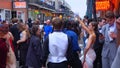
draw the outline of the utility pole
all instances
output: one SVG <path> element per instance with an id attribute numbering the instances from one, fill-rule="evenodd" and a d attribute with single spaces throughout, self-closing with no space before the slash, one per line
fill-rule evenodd
<path id="1" fill-rule="evenodd" d="M 87 0 L 87 10 L 86 15 L 90 18 L 88 19 L 92 19 L 93 9 L 93 0 Z"/>
<path id="2" fill-rule="evenodd" d="M 96 10 L 96 0 L 93 0 L 93 16 L 96 21 L 97 21 Z"/>

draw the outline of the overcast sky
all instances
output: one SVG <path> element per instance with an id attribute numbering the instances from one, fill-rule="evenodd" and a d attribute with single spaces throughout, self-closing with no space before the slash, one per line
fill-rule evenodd
<path id="1" fill-rule="evenodd" d="M 87 8 L 86 4 L 86 0 L 65 0 L 71 7 L 72 11 L 76 13 L 79 13 L 80 17 L 82 17 L 83 18 L 86 13 L 86 6 Z"/>

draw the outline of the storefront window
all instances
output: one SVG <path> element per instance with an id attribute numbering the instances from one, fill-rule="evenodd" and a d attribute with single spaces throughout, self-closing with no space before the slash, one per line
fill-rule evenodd
<path id="1" fill-rule="evenodd" d="M 5 10 L 5 19 L 6 21 L 10 21 L 11 15 L 10 10 Z"/>

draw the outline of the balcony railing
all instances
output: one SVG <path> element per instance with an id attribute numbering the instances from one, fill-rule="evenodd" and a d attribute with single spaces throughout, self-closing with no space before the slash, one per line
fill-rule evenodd
<path id="1" fill-rule="evenodd" d="M 50 5 L 41 1 L 37 0 L 29 0 L 29 3 L 34 3 L 46 8 L 50 9 L 55 10 L 55 6 Z"/>
<path id="2" fill-rule="evenodd" d="M 38 4 L 44 7 L 55 10 L 55 6 L 50 5 L 46 3 L 39 1 L 40 2 L 35 2 Z"/>

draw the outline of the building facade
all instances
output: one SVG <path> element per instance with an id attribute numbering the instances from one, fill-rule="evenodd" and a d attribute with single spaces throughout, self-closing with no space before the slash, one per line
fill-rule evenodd
<path id="1" fill-rule="evenodd" d="M 2 20 L 7 20 L 8 22 L 11 18 L 11 14 L 12 6 L 12 1 L 10 0 L 0 0 L 0 15 Z"/>
<path id="2" fill-rule="evenodd" d="M 53 18 L 52 17 L 52 12 L 55 12 L 55 7 L 52 3 L 51 1 L 37 0 L 29 0 L 28 5 L 28 17 L 32 19 L 32 20 L 39 19 L 42 24 L 45 20 Z"/>
<path id="3" fill-rule="evenodd" d="M 50 19 L 55 16 L 59 16 L 62 15 L 62 16 L 67 15 L 69 16 L 71 12 L 72 14 L 71 8 L 67 2 L 64 1 L 66 0 L 0 0 L 0 15 L 2 20 L 6 20 L 10 21 L 12 18 L 16 18 L 24 20 L 22 21 L 24 22 L 28 20 L 28 18 L 31 18 L 33 20 L 38 19 L 43 22 L 48 19 Z"/>
<path id="4" fill-rule="evenodd" d="M 95 0 L 98 2 L 103 2 L 108 1 L 108 3 L 104 3 L 103 6 L 104 4 L 103 8 L 107 6 L 108 4 L 109 6 L 109 7 L 105 9 L 97 10 L 97 16 L 100 17 L 104 17 L 105 16 L 105 12 L 109 10 L 113 11 L 115 14 L 116 15 L 120 14 L 120 0 Z"/>
<path id="5" fill-rule="evenodd" d="M 28 11 L 27 7 L 28 9 L 27 1 L 25 0 L 14 0 L 12 3 L 12 18 L 17 18 L 21 20 L 23 20 L 23 22 L 27 21 L 28 17 Z"/>
<path id="6" fill-rule="evenodd" d="M 93 18 L 93 16 L 94 12 L 95 12 L 97 17 L 104 17 L 105 16 L 105 12 L 109 10 L 114 12 L 116 15 L 120 14 L 120 0 L 87 0 L 87 9 L 86 14 L 89 18 Z M 95 11 L 92 10 L 95 9 L 97 10 Z M 95 2 L 95 7 L 94 5 Z"/>

